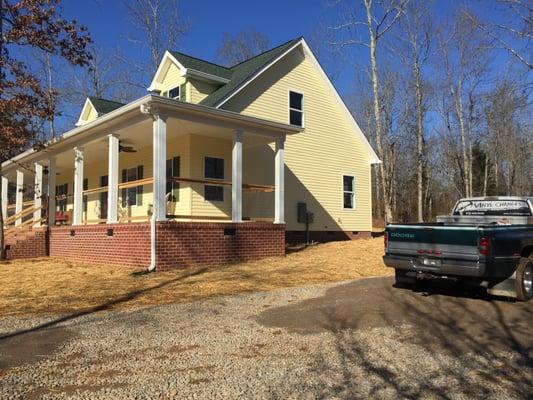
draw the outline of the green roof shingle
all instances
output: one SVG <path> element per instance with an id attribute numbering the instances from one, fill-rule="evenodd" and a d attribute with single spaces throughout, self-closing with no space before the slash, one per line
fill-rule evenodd
<path id="1" fill-rule="evenodd" d="M 267 65 L 293 46 L 301 40 L 301 37 L 299 37 L 244 61 L 231 67 L 231 77 L 229 82 L 216 90 L 200 102 L 200 104 L 208 106 L 215 107 L 222 101 Z"/>
<path id="2" fill-rule="evenodd" d="M 230 79 L 232 75 L 232 71 L 228 68 L 200 59 L 175 51 L 169 52 L 176 58 L 178 62 L 182 64 L 186 68 L 188 68 L 226 79 Z"/>
<path id="3" fill-rule="evenodd" d="M 115 110 L 125 105 L 124 104 L 119 102 L 118 102 L 90 96 L 89 99 L 99 115 L 105 114 Z"/>

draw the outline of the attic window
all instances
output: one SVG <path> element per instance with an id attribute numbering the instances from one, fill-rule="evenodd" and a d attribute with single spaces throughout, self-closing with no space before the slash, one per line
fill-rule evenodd
<path id="1" fill-rule="evenodd" d="M 289 124 L 296 126 L 303 127 L 304 123 L 303 102 L 304 102 L 303 98 L 303 94 L 293 91 L 289 91 Z"/>
<path id="2" fill-rule="evenodd" d="M 172 98 L 170 99 L 175 99 L 179 100 L 180 98 L 180 86 L 178 86 L 174 88 L 169 90 L 167 93 L 167 97 Z"/>

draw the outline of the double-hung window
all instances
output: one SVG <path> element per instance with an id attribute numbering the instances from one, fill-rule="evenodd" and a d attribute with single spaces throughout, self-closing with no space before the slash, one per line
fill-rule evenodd
<path id="1" fill-rule="evenodd" d="M 289 121 L 290 125 L 302 127 L 304 126 L 304 113 L 303 109 L 304 101 L 303 94 L 293 91 L 289 91 Z"/>
<path id="2" fill-rule="evenodd" d="M 138 206 L 142 205 L 143 185 L 134 187 L 126 188 L 122 190 L 122 207 L 133 206 Z M 137 180 L 143 179 L 143 165 L 131 168 L 122 170 L 122 181 L 123 183 L 136 181 Z"/>
<path id="3" fill-rule="evenodd" d="M 87 195 L 83 195 L 82 201 L 83 207 L 83 212 L 87 212 L 88 206 L 88 197 Z M 83 181 L 83 191 L 89 190 L 88 189 L 88 178 L 84 178 Z"/>
<path id="4" fill-rule="evenodd" d="M 217 179 L 224 180 L 224 159 L 220 158 L 210 157 L 204 157 L 204 177 L 207 179 Z M 223 186 L 205 185 L 204 188 L 204 199 L 207 201 L 224 201 L 224 193 Z"/>
<path id="5" fill-rule="evenodd" d="M 166 185 L 166 194 L 167 200 L 174 203 L 179 201 L 179 182 L 173 180 L 172 177 L 180 177 L 180 157 L 178 156 L 170 159 L 166 160 L 166 176 L 167 180 Z"/>
<path id="6" fill-rule="evenodd" d="M 343 205 L 344 209 L 355 209 L 355 176 L 345 175 L 343 177 Z"/>

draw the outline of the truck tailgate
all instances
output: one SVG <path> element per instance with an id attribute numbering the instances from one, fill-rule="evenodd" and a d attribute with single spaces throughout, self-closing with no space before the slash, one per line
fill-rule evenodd
<path id="1" fill-rule="evenodd" d="M 479 260 L 478 243 L 478 239 L 480 235 L 480 230 L 476 227 L 456 227 L 437 225 L 419 225 L 415 226 L 405 225 L 390 225 L 387 227 L 388 237 L 387 254 L 411 256 L 421 259 L 439 259 L 473 261 Z"/>

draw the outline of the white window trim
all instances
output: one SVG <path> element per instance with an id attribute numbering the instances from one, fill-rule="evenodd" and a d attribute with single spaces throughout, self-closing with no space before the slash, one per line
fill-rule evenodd
<path id="1" fill-rule="evenodd" d="M 225 180 L 226 172 L 226 158 L 222 156 L 218 155 L 214 155 L 204 154 L 202 159 L 203 163 L 202 162 L 203 175 L 204 179 L 209 179 L 223 181 Z M 225 186 L 223 185 L 210 184 L 204 183 L 203 186 L 204 187 L 203 196 L 204 203 L 225 203 L 227 198 L 226 193 Z M 206 177 L 205 162 L 205 158 L 215 158 L 224 160 L 224 178 L 210 178 Z M 223 191 L 223 200 L 207 200 L 205 197 L 205 185 L 210 186 L 221 186 Z"/>
<path id="2" fill-rule="evenodd" d="M 164 91 L 162 94 L 164 94 L 164 98 L 165 97 L 176 100 L 180 100 L 181 98 L 181 85 L 177 85 Z M 178 89 L 179 93 L 180 94 L 176 97 L 169 97 L 169 94 L 171 90 L 175 90 L 173 89 Z"/>
<path id="3" fill-rule="evenodd" d="M 342 209 L 346 211 L 354 211 L 357 209 L 356 194 L 356 178 L 355 174 L 351 173 L 343 173 L 341 177 L 342 200 Z M 353 190 L 354 191 L 350 192 L 344 190 L 344 177 L 352 177 L 353 179 Z M 352 193 L 353 199 L 353 208 L 346 208 L 344 205 L 344 194 L 347 193 Z"/>
<path id="4" fill-rule="evenodd" d="M 297 125 L 292 125 L 290 122 L 290 111 L 294 111 L 301 112 L 302 116 L 302 123 L 301 128 L 305 128 L 305 97 L 304 93 L 298 90 L 288 88 L 287 99 L 288 114 L 287 116 L 288 120 L 287 121 L 288 125 L 295 126 L 299 126 Z M 302 109 L 300 110 L 293 108 L 291 108 L 290 103 L 290 96 L 291 92 L 302 95 Z"/>

